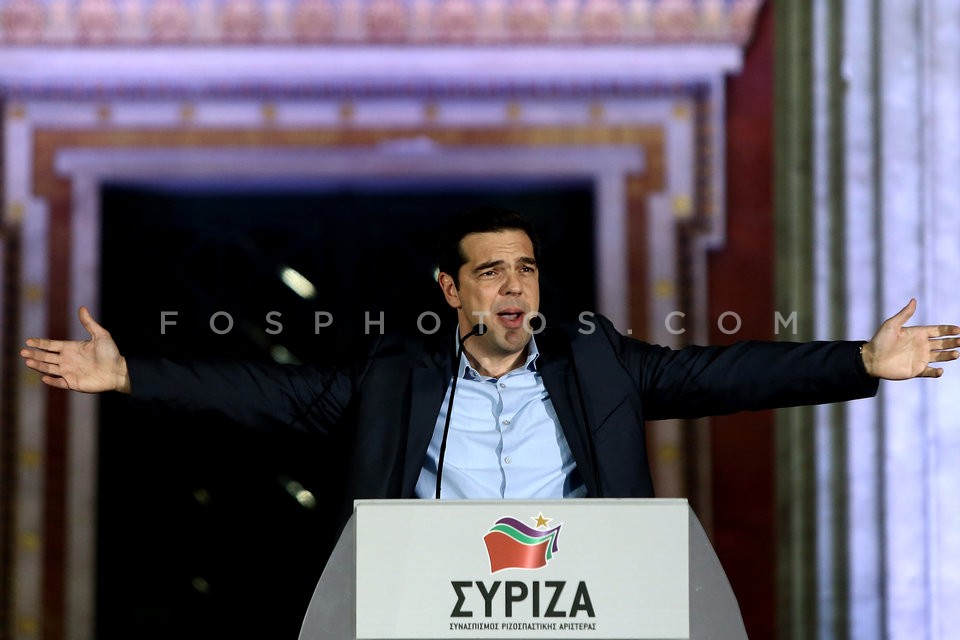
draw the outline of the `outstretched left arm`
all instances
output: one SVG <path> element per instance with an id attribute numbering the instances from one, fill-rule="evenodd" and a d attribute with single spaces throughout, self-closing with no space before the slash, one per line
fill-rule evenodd
<path id="1" fill-rule="evenodd" d="M 960 357 L 960 326 L 953 325 L 903 326 L 916 311 L 917 303 L 914 298 L 900 312 L 883 322 L 871 340 L 863 345 L 862 353 L 865 369 L 870 376 L 891 380 L 902 380 L 918 377 L 939 377 L 944 373 L 942 368 L 929 366 L 933 363 L 952 361 Z"/>

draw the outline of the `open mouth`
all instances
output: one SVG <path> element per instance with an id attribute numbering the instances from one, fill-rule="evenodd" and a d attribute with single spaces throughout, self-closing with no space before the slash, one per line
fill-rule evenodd
<path id="1" fill-rule="evenodd" d="M 501 323 L 509 328 L 517 328 L 523 325 L 524 311 L 517 309 L 507 309 L 502 311 L 501 311 L 496 314 Z"/>

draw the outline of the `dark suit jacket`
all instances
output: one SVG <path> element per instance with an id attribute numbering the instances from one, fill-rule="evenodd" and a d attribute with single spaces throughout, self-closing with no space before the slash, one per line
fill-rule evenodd
<path id="1" fill-rule="evenodd" d="M 674 350 L 623 337 L 606 319 L 596 315 L 592 333 L 587 323 L 546 329 L 536 339 L 541 354 L 538 367 L 590 497 L 652 497 L 653 490 L 647 458 L 644 421 L 696 417 L 787 406 L 841 401 L 875 395 L 879 383 L 865 373 L 857 342 L 819 342 L 807 343 L 743 342 L 727 347 L 690 347 Z M 352 429 L 348 487 L 349 498 L 410 498 L 413 492 L 450 378 L 453 341 L 449 335 L 432 343 L 427 339 L 381 340 L 363 362 L 353 368 L 335 369 L 248 363 L 173 363 L 165 360 L 129 360 L 133 396 L 183 410 L 215 410 L 240 423 L 256 426 L 283 426 L 329 433 L 339 429 Z"/>

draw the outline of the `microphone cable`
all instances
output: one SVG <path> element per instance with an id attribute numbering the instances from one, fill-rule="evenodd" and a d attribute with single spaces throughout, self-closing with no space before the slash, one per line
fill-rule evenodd
<path id="1" fill-rule="evenodd" d="M 440 500 L 441 488 L 442 471 L 450 423 L 452 415 L 452 411 L 457 383 L 459 376 L 459 364 L 461 360 L 465 342 L 474 335 L 481 336 L 485 333 L 487 329 L 485 324 L 482 322 L 473 326 L 471 330 L 459 340 L 458 348 L 456 354 L 453 364 L 453 377 L 441 443 L 437 466 L 437 472 L 435 494 L 435 499 Z"/>

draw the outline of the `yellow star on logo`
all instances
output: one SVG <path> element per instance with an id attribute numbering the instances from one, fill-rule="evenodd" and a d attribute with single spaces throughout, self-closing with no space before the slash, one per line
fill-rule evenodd
<path id="1" fill-rule="evenodd" d="M 535 519 L 537 527 L 546 527 L 552 519 L 550 518 L 545 518 L 540 512 L 536 518 L 531 517 L 531 519 Z"/>

